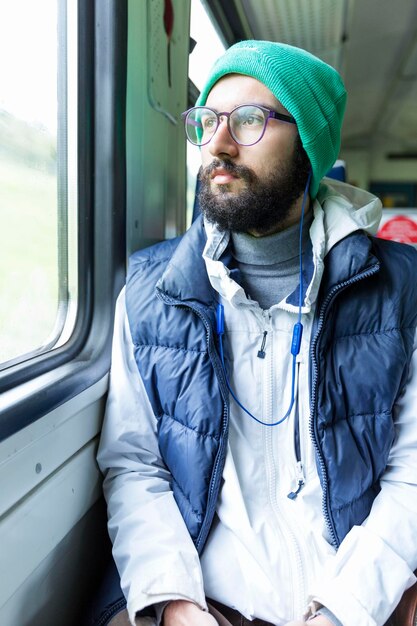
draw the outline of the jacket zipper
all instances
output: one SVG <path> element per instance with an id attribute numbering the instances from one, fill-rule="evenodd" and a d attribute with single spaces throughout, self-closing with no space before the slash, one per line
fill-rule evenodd
<path id="1" fill-rule="evenodd" d="M 219 481 L 221 480 L 222 470 L 219 474 L 219 465 L 223 469 L 226 452 L 226 439 L 225 435 L 228 428 L 228 404 L 224 399 L 222 423 L 223 446 L 218 451 L 215 460 L 209 488 L 207 507 L 205 518 L 195 543 L 198 552 L 201 552 L 205 544 L 215 511 L 217 500 L 213 498 L 213 494 L 218 492 Z M 213 349 L 212 334 L 212 329 L 209 321 L 206 315 L 197 307 L 174 300 L 162 292 L 159 292 L 160 296 L 166 304 L 180 308 L 187 308 L 194 312 L 202 321 L 206 330 L 206 339 L 209 356 L 217 374 L 223 398 L 228 398 L 228 392 L 219 357 L 215 349 Z"/>
<path id="2" fill-rule="evenodd" d="M 271 483 L 268 489 L 271 505 L 281 533 L 284 540 L 282 558 L 293 564 L 288 571 L 291 582 L 291 599 L 290 601 L 295 613 L 302 613 L 304 600 L 300 606 L 300 599 L 305 597 L 305 582 L 303 562 L 303 558 L 298 540 L 286 512 L 286 506 L 281 503 L 279 495 L 279 489 L 284 483 L 280 474 L 273 469 L 274 465 L 273 458 L 274 458 L 273 443 L 274 438 L 272 429 L 267 429 L 265 434 L 267 446 L 266 455 L 268 465 L 271 469 L 267 470 L 268 476 L 267 480 Z M 271 402 L 272 398 L 272 391 L 274 384 L 274 369 L 272 364 L 275 359 L 274 349 L 276 344 L 272 341 L 270 346 L 269 355 L 269 375 L 268 384 L 269 392 L 268 396 L 270 400 L 268 404 L 269 410 L 274 410 L 274 406 Z M 297 489 L 299 485 L 297 480 Z"/>
<path id="3" fill-rule="evenodd" d="M 318 368 L 316 354 L 316 349 L 323 327 L 326 314 L 330 304 L 333 299 L 340 291 L 353 284 L 371 276 L 379 271 L 379 263 L 371 268 L 355 276 L 348 280 L 342 282 L 332 288 L 322 305 L 318 321 L 316 333 L 311 343 L 310 355 L 313 373 L 310 409 L 310 418 L 309 431 L 317 456 L 319 463 L 319 471 L 321 475 L 323 488 L 322 510 L 326 525 L 329 531 L 332 543 L 336 549 L 341 544 L 337 537 L 333 521 L 330 512 L 328 488 L 328 481 L 325 464 L 320 446 L 318 442 L 317 425 L 315 417 L 317 406 L 317 390 Z"/>
<path id="4" fill-rule="evenodd" d="M 268 331 L 264 330 L 263 335 L 261 346 L 258 352 L 257 353 L 257 357 L 263 359 L 264 359 L 266 355 L 265 350 L 266 340 L 268 332 Z"/>

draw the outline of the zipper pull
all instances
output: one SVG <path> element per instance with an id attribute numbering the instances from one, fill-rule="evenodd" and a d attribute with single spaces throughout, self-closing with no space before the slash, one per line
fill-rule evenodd
<path id="1" fill-rule="evenodd" d="M 296 465 L 296 469 L 297 487 L 295 491 L 291 491 L 287 496 L 290 500 L 295 500 L 305 483 L 302 463 L 299 461 Z"/>
<path id="2" fill-rule="evenodd" d="M 264 350 L 266 342 L 267 331 L 264 331 L 263 336 L 261 347 L 257 354 L 257 357 L 263 359 L 265 358 L 265 352 Z"/>

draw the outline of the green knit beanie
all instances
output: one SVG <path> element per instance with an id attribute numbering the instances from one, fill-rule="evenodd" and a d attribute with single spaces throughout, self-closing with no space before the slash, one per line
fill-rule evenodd
<path id="1" fill-rule="evenodd" d="M 320 181 L 335 163 L 339 153 L 341 128 L 346 102 L 346 92 L 341 78 L 336 70 L 308 52 L 286 44 L 255 40 L 250 40 L 237 43 L 228 49 L 215 63 L 196 104 L 200 106 L 205 104 L 209 93 L 214 84 L 224 75 L 235 73 L 251 76 L 264 84 L 290 113 L 295 118 L 302 143 L 311 163 L 313 173 L 310 188 L 310 195 L 313 199 L 317 194 Z"/>

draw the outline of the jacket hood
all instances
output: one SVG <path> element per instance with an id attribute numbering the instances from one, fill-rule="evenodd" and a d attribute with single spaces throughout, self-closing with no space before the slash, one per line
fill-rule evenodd
<path id="1" fill-rule="evenodd" d="M 371 235 L 376 235 L 382 214 L 382 205 L 380 200 L 369 192 L 347 184 L 332 179 L 324 178 L 320 186 L 317 199 L 323 210 L 323 216 L 325 235 L 325 255 L 339 241 L 355 231 L 362 230 Z M 317 213 L 317 205 L 314 212 Z"/>

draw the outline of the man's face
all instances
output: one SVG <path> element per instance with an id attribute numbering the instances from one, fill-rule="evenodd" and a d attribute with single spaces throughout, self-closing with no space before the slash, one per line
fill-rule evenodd
<path id="1" fill-rule="evenodd" d="M 308 174 L 309 162 L 299 140 L 296 125 L 275 119 L 269 119 L 261 142 L 251 146 L 242 146 L 236 143 L 228 132 L 226 120 L 224 119 L 209 143 L 201 148 L 202 157 L 200 206 L 207 219 L 218 224 L 221 229 L 228 229 L 238 232 L 250 232 L 255 235 L 263 235 L 283 229 L 299 220 L 300 208 L 297 203 L 304 190 Z M 281 113 L 289 114 L 265 85 L 251 77 L 235 74 L 224 76 L 215 84 L 209 94 L 205 105 L 217 111 L 230 111 L 240 104 L 259 104 Z"/>

